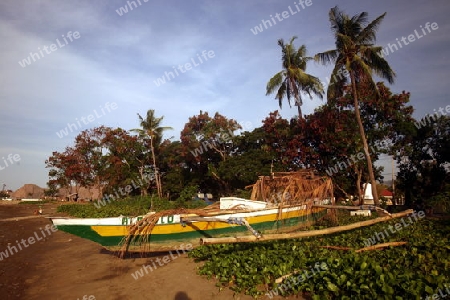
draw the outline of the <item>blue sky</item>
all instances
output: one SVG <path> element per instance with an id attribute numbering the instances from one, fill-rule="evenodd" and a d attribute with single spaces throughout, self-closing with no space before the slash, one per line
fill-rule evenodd
<path id="1" fill-rule="evenodd" d="M 296 45 L 306 44 L 309 56 L 333 48 L 334 43 L 328 19 L 329 9 L 336 5 L 351 15 L 367 10 L 370 21 L 386 11 L 387 15 L 378 32 L 377 44 L 381 46 L 396 43 L 396 39 L 413 34 L 428 22 L 438 24 L 438 28 L 386 57 L 398 76 L 391 88 L 394 92 L 411 91 L 411 103 L 416 109 L 414 116 L 419 117 L 450 104 L 447 86 L 450 76 L 450 25 L 448 19 L 450 5 L 447 0 L 418 1 L 414 0 L 346 1 L 311 0 L 310 6 L 301 7 L 298 0 L 196 1 L 140 0 L 131 11 L 127 1 L 30 1 L 2 0 L 0 4 L 0 65 L 2 70 L 0 80 L 0 183 L 14 190 L 26 183 L 35 183 L 45 188 L 48 179 L 45 161 L 53 151 L 61 151 L 73 142 L 75 136 L 82 130 L 101 125 L 130 129 L 138 127 L 137 113 L 144 115 L 148 109 L 155 109 L 157 116 L 164 116 L 164 125 L 175 129 L 166 136 L 177 138 L 188 118 L 202 111 L 217 112 L 245 124 L 247 129 L 260 126 L 263 119 L 272 111 L 280 108 L 272 96 L 265 96 L 265 87 L 268 80 L 281 69 L 278 39 L 297 36 Z M 283 11 L 288 11 L 288 17 L 255 35 L 251 29 Z M 190 63 L 192 68 L 158 86 L 155 82 L 180 64 Z M 331 69 L 312 62 L 306 71 L 324 80 L 330 75 Z M 303 113 L 310 113 L 322 103 L 320 99 L 304 100 Z M 297 110 L 284 104 L 281 114 L 286 118 L 294 116 Z M 20 154 L 20 161 L 11 165 L 7 158 L 9 154 Z M 213 51 L 214 56 L 200 62 L 204 50 Z M 74 124 L 61 139 L 57 133 L 67 127 L 69 122 Z M 32 59 L 29 52 L 37 53 L 43 51 L 41 57 Z M 69 31 L 79 34 L 78 38 L 68 39 Z M 120 16 L 116 11 L 125 6 L 129 9 Z M 30 64 L 23 67 L 18 63 L 28 58 Z"/>

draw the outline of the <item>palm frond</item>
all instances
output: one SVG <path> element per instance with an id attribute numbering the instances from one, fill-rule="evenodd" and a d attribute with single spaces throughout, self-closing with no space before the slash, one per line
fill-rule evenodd
<path id="1" fill-rule="evenodd" d="M 267 84 L 266 89 L 266 95 L 268 95 L 272 94 L 275 90 L 281 86 L 283 78 L 283 71 L 281 71 L 273 76 L 269 81 Z"/>
<path id="2" fill-rule="evenodd" d="M 278 99 L 280 110 L 282 107 L 282 100 L 285 94 L 290 94 L 287 91 L 286 83 L 284 82 L 283 82 L 277 92 L 275 99 Z M 290 97 L 291 96 L 288 96 L 288 100 Z"/>
<path id="3" fill-rule="evenodd" d="M 343 94 L 343 89 L 348 79 L 343 75 L 344 65 L 340 64 L 336 64 L 331 74 L 331 78 L 327 89 L 327 100 L 330 101 L 334 99 L 336 99 L 342 96 Z"/>
<path id="4" fill-rule="evenodd" d="M 394 83 L 394 79 L 396 75 L 394 71 L 391 68 L 389 64 L 380 54 L 380 47 L 368 47 L 364 52 L 363 58 L 373 71 L 376 75 L 387 80 L 390 84 Z"/>
<path id="5" fill-rule="evenodd" d="M 386 13 L 384 13 L 377 18 L 365 27 L 361 32 L 358 37 L 358 42 L 361 43 L 375 42 L 376 40 L 376 33 L 383 20 L 386 15 Z"/>
<path id="6" fill-rule="evenodd" d="M 350 21 L 355 24 L 359 25 L 361 27 L 365 26 L 368 22 L 368 14 L 367 12 L 363 12 L 361 13 L 356 15 L 352 17 Z"/>
<path id="7" fill-rule="evenodd" d="M 341 32 L 345 31 L 343 26 L 345 17 L 343 13 L 339 8 L 338 6 L 334 6 L 336 7 L 330 9 L 329 16 L 329 20 L 331 24 L 331 28 L 334 33 Z"/>
<path id="8" fill-rule="evenodd" d="M 312 57 L 306 57 L 307 50 L 305 45 L 301 45 L 297 50 L 293 43 L 297 37 L 293 36 L 290 40 L 289 44 L 286 44 L 283 39 L 278 39 L 278 44 L 281 48 L 282 53 L 281 57 L 282 61 L 283 70 L 273 76 L 266 85 L 266 95 L 272 94 L 276 91 L 275 99 L 278 99 L 280 108 L 282 108 L 282 101 L 283 97 L 286 97 L 289 105 L 291 105 L 290 101 L 292 97 L 296 99 L 296 103 L 300 105 L 302 104 L 301 95 L 302 92 L 306 93 L 311 97 L 312 93 L 316 94 L 320 97 L 323 97 L 323 87 L 319 79 L 306 73 L 307 62 L 313 59 Z M 312 81 L 316 78 L 316 82 Z"/>
<path id="9" fill-rule="evenodd" d="M 336 44 L 338 48 L 336 49 L 346 49 L 350 52 L 352 48 L 356 48 L 356 45 L 352 36 L 340 33 L 337 33 L 336 36 Z"/>
<path id="10" fill-rule="evenodd" d="M 338 57 L 339 53 L 337 50 L 328 50 L 328 51 L 320 53 L 318 53 L 314 56 L 314 60 L 321 63 L 325 65 L 335 62 L 337 57 Z"/>

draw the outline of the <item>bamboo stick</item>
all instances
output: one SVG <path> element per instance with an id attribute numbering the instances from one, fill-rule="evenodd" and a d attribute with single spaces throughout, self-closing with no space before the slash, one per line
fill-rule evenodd
<path id="1" fill-rule="evenodd" d="M 389 212 L 382 208 L 372 205 L 363 204 L 363 205 L 352 206 L 334 205 L 318 205 L 320 204 L 314 205 L 314 204 L 311 206 L 316 207 L 323 208 L 336 209 L 355 210 L 367 210 L 374 209 L 378 211 L 382 211 L 384 213 L 388 215 L 392 215 Z"/>
<path id="2" fill-rule="evenodd" d="M 355 250 L 356 253 L 373 250 L 389 247 L 399 246 L 407 244 L 407 242 L 389 242 L 387 243 L 377 244 L 375 245 L 362 248 Z M 320 246 L 320 248 L 330 249 L 337 250 L 342 250 L 346 251 L 351 250 L 353 249 L 348 247 L 334 246 Z"/>
<path id="3" fill-rule="evenodd" d="M 372 205 L 362 205 L 354 206 L 336 205 L 328 205 L 316 204 L 311 205 L 314 207 L 325 208 L 335 209 L 354 210 L 364 210 L 372 208 L 377 208 L 376 206 Z"/>
<path id="4" fill-rule="evenodd" d="M 344 250 L 346 251 L 351 250 L 353 249 L 349 247 L 333 246 L 320 246 L 320 248 L 330 249 L 337 250 Z"/>
<path id="5" fill-rule="evenodd" d="M 391 216 L 387 216 L 381 217 L 375 219 L 354 223 L 349 225 L 333 227 L 325 229 L 309 231 L 303 231 L 294 233 L 278 234 L 268 234 L 258 238 L 254 236 L 229 237 L 217 238 L 204 238 L 200 239 L 200 244 L 203 245 L 213 244 L 228 243 L 252 242 L 259 241 L 264 241 L 285 239 L 298 238 L 310 237 L 314 236 L 332 234 L 337 232 L 348 231 L 356 228 L 373 225 L 374 224 L 405 216 L 413 213 L 412 208 L 403 212 L 392 214 Z"/>
<path id="6" fill-rule="evenodd" d="M 371 246 L 365 247 L 355 251 L 357 253 L 365 251 L 367 251 L 379 249 L 389 247 L 399 246 L 407 244 L 407 242 L 387 242 L 389 243 L 384 243 Z"/>

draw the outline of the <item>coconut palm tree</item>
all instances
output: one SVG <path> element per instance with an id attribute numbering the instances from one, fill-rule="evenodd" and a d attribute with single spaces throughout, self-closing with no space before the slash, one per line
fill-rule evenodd
<path id="1" fill-rule="evenodd" d="M 161 127 L 160 125 L 164 117 L 163 116 L 158 118 L 155 115 L 155 111 L 151 109 L 147 111 L 145 120 L 139 113 L 137 114 L 140 121 L 140 125 L 143 129 L 132 129 L 131 131 L 138 132 L 139 136 L 144 137 L 148 137 L 150 141 L 150 148 L 152 156 L 153 164 L 158 195 L 161 199 L 162 195 L 162 188 L 160 176 L 156 163 L 155 151 L 153 150 L 161 143 L 162 135 L 165 130 L 170 130 L 174 128 L 170 127 Z"/>
<path id="2" fill-rule="evenodd" d="M 358 89 L 359 83 L 365 82 L 379 97 L 379 91 L 371 75 L 376 75 L 387 80 L 390 84 L 394 82 L 395 73 L 381 54 L 382 48 L 374 45 L 376 38 L 376 32 L 386 14 L 385 13 L 369 23 L 367 12 L 363 12 L 350 18 L 336 6 L 330 10 L 329 15 L 332 32 L 334 33 L 336 49 L 331 50 L 321 53 L 315 54 L 315 60 L 325 64 L 334 64 L 334 68 L 331 75 L 331 80 L 327 90 L 327 97 L 329 101 L 337 98 L 343 95 L 343 89 L 349 79 L 354 105 L 356 118 L 358 125 L 363 145 L 364 153 L 367 161 L 369 176 L 371 183 L 374 188 L 372 190 L 375 204 L 379 205 L 378 197 L 372 162 L 366 137 L 360 114 L 358 95 Z"/>
<path id="3" fill-rule="evenodd" d="M 299 118 L 302 118 L 301 106 L 303 103 L 301 95 L 302 92 L 307 93 L 312 99 L 312 94 L 317 94 L 322 100 L 323 94 L 323 86 L 318 78 L 306 73 L 306 63 L 314 58 L 306 57 L 306 47 L 304 44 L 298 49 L 292 44 L 297 37 L 293 36 L 291 39 L 289 44 L 285 44 L 282 38 L 277 41 L 282 50 L 282 64 L 283 70 L 274 75 L 267 84 L 266 89 L 266 95 L 272 94 L 276 91 L 275 99 L 278 99 L 280 108 L 282 108 L 282 98 L 286 95 L 289 104 L 291 107 L 291 97 L 295 97 L 295 105 L 297 105 Z"/>

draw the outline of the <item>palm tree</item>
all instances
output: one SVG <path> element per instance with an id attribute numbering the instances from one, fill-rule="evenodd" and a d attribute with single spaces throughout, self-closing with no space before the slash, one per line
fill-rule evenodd
<path id="1" fill-rule="evenodd" d="M 164 117 L 155 117 L 155 111 L 151 109 L 147 111 L 147 114 L 145 120 L 139 113 L 137 114 L 140 121 L 140 125 L 143 129 L 132 129 L 132 131 L 138 132 L 141 137 L 149 137 L 150 141 L 150 148 L 152 156 L 153 164 L 158 195 L 161 199 L 162 195 L 162 188 L 160 176 L 156 163 L 155 153 L 154 149 L 160 144 L 162 139 L 162 135 L 165 130 L 170 130 L 174 128 L 168 127 L 161 127 L 160 125 Z"/>
<path id="2" fill-rule="evenodd" d="M 334 63 L 334 68 L 331 75 L 330 85 L 328 86 L 327 95 L 328 100 L 335 99 L 343 95 L 343 89 L 350 78 L 351 90 L 355 109 L 355 113 L 363 145 L 364 152 L 368 166 L 369 177 L 372 185 L 372 190 L 375 204 L 379 206 L 379 201 L 376 186 L 372 162 L 366 137 L 360 115 L 358 95 L 358 89 L 359 83 L 365 82 L 379 97 L 379 92 L 375 83 L 372 77 L 373 74 L 385 79 L 392 84 L 394 81 L 395 74 L 381 54 L 382 47 L 374 46 L 376 39 L 376 32 L 386 13 L 383 14 L 368 24 L 368 12 L 363 12 L 356 15 L 351 18 L 343 12 L 336 6 L 330 10 L 329 16 L 332 32 L 334 33 L 336 49 L 316 54 L 314 60 L 327 64 Z"/>
<path id="3" fill-rule="evenodd" d="M 278 39 L 278 44 L 282 50 L 282 64 L 283 70 L 273 76 L 266 85 L 266 95 L 272 94 L 276 91 L 275 99 L 278 99 L 280 108 L 282 108 L 282 98 L 286 95 L 289 104 L 291 107 L 291 96 L 295 97 L 295 105 L 297 105 L 300 120 L 302 117 L 301 105 L 303 104 L 301 92 L 307 93 L 312 98 L 312 93 L 318 95 L 322 100 L 324 88 L 318 78 L 306 73 L 306 63 L 314 58 L 306 57 L 306 46 L 302 45 L 299 49 L 296 49 L 293 43 L 296 38 L 295 36 L 291 38 L 289 45 L 284 43 L 283 39 Z"/>

